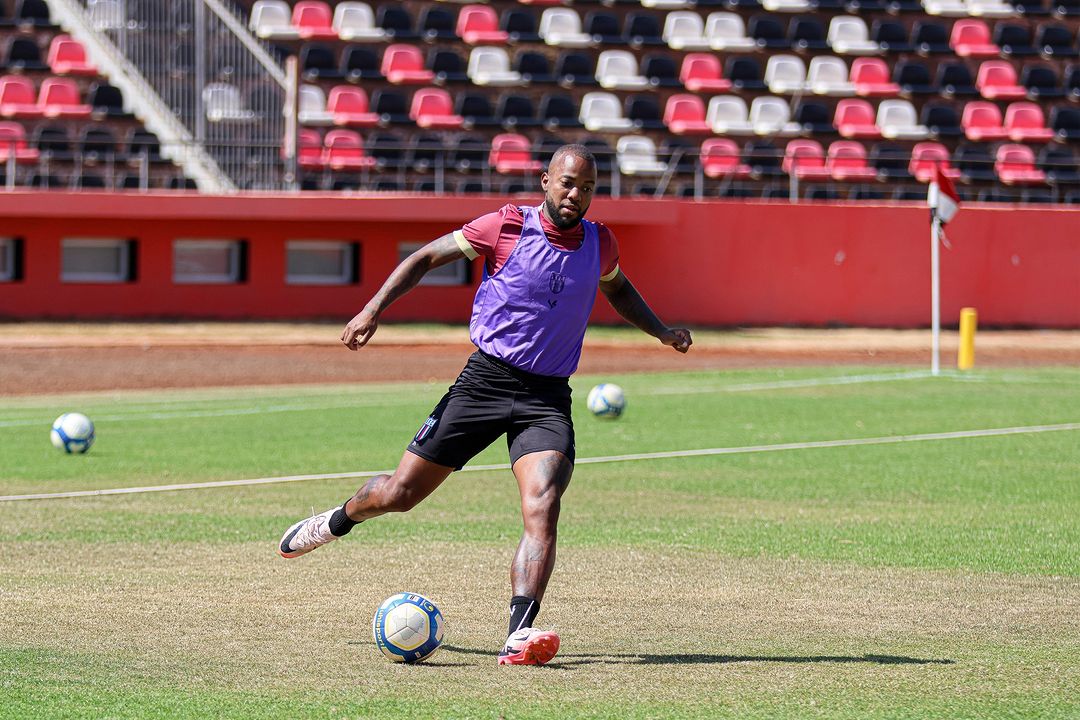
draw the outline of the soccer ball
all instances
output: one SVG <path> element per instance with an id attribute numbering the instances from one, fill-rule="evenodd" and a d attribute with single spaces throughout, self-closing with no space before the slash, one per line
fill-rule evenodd
<path id="1" fill-rule="evenodd" d="M 380 651 L 393 662 L 416 663 L 429 659 L 441 646 L 444 638 L 445 626 L 442 614 L 433 602 L 423 596 L 411 593 L 398 593 L 386 599 L 378 608 L 373 619 L 373 634 Z"/>
<path id="2" fill-rule="evenodd" d="M 618 417 L 623 413 L 626 403 L 623 391 L 619 386 L 612 383 L 603 383 L 592 388 L 587 397 L 587 407 L 597 417 L 613 419 Z"/>
<path id="3" fill-rule="evenodd" d="M 52 443 L 56 448 L 71 454 L 81 454 L 87 452 L 93 444 L 95 437 L 94 425 L 88 417 L 80 413 L 65 413 L 57 418 L 52 425 L 50 437 Z"/>

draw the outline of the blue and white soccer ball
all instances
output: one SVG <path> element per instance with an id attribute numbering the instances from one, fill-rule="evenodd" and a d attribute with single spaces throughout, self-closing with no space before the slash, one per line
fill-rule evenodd
<path id="1" fill-rule="evenodd" d="M 50 437 L 52 443 L 56 448 L 71 454 L 81 454 L 87 452 L 93 444 L 95 437 L 94 425 L 88 417 L 80 413 L 65 413 L 57 418 L 52 425 Z"/>
<path id="2" fill-rule="evenodd" d="M 623 413 L 626 403 L 624 392 L 620 386 L 612 383 L 603 383 L 592 388 L 587 397 L 587 407 L 597 417 L 612 419 L 618 418 Z"/>
<path id="3" fill-rule="evenodd" d="M 373 619 L 373 634 L 380 651 L 393 662 L 418 663 L 430 658 L 442 646 L 445 630 L 445 625 L 442 614 L 434 603 L 423 596 L 411 593 L 398 593 L 386 599 L 378 608 Z"/>

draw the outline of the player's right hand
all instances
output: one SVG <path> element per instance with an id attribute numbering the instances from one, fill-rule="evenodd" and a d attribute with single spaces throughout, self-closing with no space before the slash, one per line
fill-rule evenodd
<path id="1" fill-rule="evenodd" d="M 378 317 L 366 309 L 356 315 L 345 327 L 340 338 L 344 345 L 354 352 L 368 343 L 378 327 Z"/>

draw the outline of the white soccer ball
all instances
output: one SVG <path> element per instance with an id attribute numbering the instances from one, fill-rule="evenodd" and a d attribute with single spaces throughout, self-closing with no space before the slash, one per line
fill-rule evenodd
<path id="1" fill-rule="evenodd" d="M 445 631 L 445 625 L 441 612 L 428 598 L 412 593 L 399 593 L 386 599 L 379 607 L 373 619 L 373 634 L 380 651 L 393 662 L 416 663 L 429 659 L 442 645 Z"/>
<path id="2" fill-rule="evenodd" d="M 80 413 L 65 413 L 57 418 L 52 425 L 50 436 L 52 444 L 57 448 L 71 454 L 81 454 L 87 452 L 93 444 L 95 437 L 94 425 L 88 417 Z"/>
<path id="3" fill-rule="evenodd" d="M 624 392 L 620 386 L 612 383 L 604 383 L 591 388 L 587 398 L 587 407 L 597 417 L 612 419 L 617 418 L 623 413 L 626 403 Z"/>

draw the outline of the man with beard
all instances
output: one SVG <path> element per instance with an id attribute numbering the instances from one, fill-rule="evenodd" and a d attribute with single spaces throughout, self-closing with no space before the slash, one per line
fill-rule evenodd
<path id="1" fill-rule="evenodd" d="M 569 377 L 577 368 L 586 327 L 598 287 L 621 317 L 683 354 L 693 343 L 688 329 L 669 328 L 655 315 L 619 267 L 616 239 L 605 226 L 584 219 L 596 187 L 596 160 L 587 148 L 577 144 L 558 148 L 540 179 L 546 197 L 541 207 L 506 206 L 432 242 L 401 262 L 364 309 L 345 326 L 341 340 L 352 351 L 364 346 L 376 331 L 379 316 L 392 302 L 413 288 L 428 271 L 456 260 L 484 256 L 485 272 L 474 302 L 469 335 L 478 349 L 414 437 L 393 474 L 373 477 L 344 504 L 293 524 L 281 539 L 278 552 L 287 559 L 303 555 L 348 533 L 356 524 L 386 513 L 408 511 L 431 493 L 451 474 L 505 433 L 512 467 L 520 492 L 524 530 L 512 564 L 509 636 L 498 656 L 498 664 L 544 664 L 554 657 L 561 641 L 555 633 L 532 628 L 554 565 L 560 500 L 571 478 L 575 456 Z"/>

